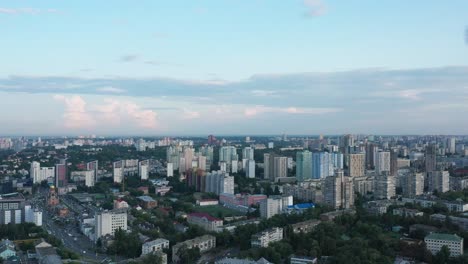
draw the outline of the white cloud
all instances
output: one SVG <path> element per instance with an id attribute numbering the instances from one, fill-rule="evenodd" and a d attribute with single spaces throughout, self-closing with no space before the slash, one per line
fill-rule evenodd
<path id="1" fill-rule="evenodd" d="M 182 118 L 185 119 L 195 119 L 200 118 L 200 112 L 196 111 L 194 111 L 184 108 L 183 110 L 183 114 Z"/>
<path id="2" fill-rule="evenodd" d="M 306 16 L 311 17 L 315 17 L 319 16 L 324 15 L 326 11 L 326 7 L 324 3 L 320 0 L 304 0 L 303 3 L 303 4 L 307 9 Z"/>
<path id="3" fill-rule="evenodd" d="M 105 98 L 103 103 L 88 106 L 85 100 L 80 96 L 75 95 L 68 97 L 61 95 L 55 95 L 53 99 L 63 102 L 65 105 L 65 110 L 63 115 L 65 128 L 87 129 L 92 127 L 101 126 L 117 126 L 122 124 L 139 127 L 140 128 L 153 129 L 157 128 L 157 113 L 152 110 L 144 109 L 134 102 L 117 100 L 110 98 Z"/>
<path id="4" fill-rule="evenodd" d="M 258 105 L 254 107 L 249 107 L 245 108 L 244 112 L 244 116 L 251 117 L 266 113 L 276 113 L 299 114 L 308 114 L 315 115 L 331 113 L 338 112 L 342 110 L 338 108 L 304 108 L 290 107 L 286 108 L 274 107 L 270 107 Z"/>
<path id="5" fill-rule="evenodd" d="M 65 109 L 63 115 L 64 127 L 69 128 L 89 128 L 95 125 L 95 121 L 86 108 L 87 103 L 83 99 L 81 96 L 76 95 L 68 97 L 61 95 L 55 95 L 54 98 L 55 100 L 63 102 L 65 105 Z"/>
<path id="6" fill-rule="evenodd" d="M 123 89 L 110 86 L 106 86 L 108 87 L 103 87 L 96 89 L 98 92 L 113 93 L 118 93 L 116 94 L 124 93 L 127 91 Z"/>
<path id="7" fill-rule="evenodd" d="M 254 96 L 259 96 L 263 97 L 272 96 L 276 94 L 277 93 L 276 91 L 266 90 L 252 90 L 251 93 Z"/>
<path id="8" fill-rule="evenodd" d="M 19 14 L 29 14 L 33 15 L 45 13 L 56 13 L 60 12 L 58 10 L 49 8 L 50 9 L 46 9 L 26 8 L 1 8 L 0 6 L 0 14 L 18 15 Z"/>

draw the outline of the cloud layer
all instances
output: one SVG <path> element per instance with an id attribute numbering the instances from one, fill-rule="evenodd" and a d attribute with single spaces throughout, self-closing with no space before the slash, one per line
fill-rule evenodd
<path id="1" fill-rule="evenodd" d="M 66 77 L 48 77 L 14 76 L 0 80 L 0 90 L 9 94 L 60 94 L 54 97 L 57 102 L 61 102 L 64 110 L 62 114 L 64 126 L 69 129 L 80 127 L 95 128 L 102 126 L 112 126 L 119 130 L 125 130 L 127 124 L 149 131 L 162 129 L 166 131 L 202 132 L 207 133 L 214 130 L 235 133 L 252 131 L 259 133 L 290 131 L 290 133 L 304 133 L 312 131 L 331 133 L 376 131 L 382 133 L 431 133 L 441 131 L 456 133 L 468 131 L 468 124 L 461 122 L 459 113 L 465 112 L 468 101 L 468 67 L 444 67 L 436 68 L 401 70 L 371 69 L 338 72 L 256 75 L 248 79 L 235 82 L 219 80 L 181 80 L 162 78 L 133 79 L 129 78 L 99 78 L 89 79 Z M 100 98 L 94 101 L 88 101 L 87 97 Z"/>

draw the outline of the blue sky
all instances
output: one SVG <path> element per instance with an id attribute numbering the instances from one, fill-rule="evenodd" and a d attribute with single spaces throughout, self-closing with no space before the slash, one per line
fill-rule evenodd
<path id="1" fill-rule="evenodd" d="M 272 134 L 285 132 L 291 134 L 348 133 L 421 134 L 468 134 L 468 124 L 462 120 L 459 113 L 468 113 L 468 47 L 464 36 L 468 22 L 468 1 L 424 1 L 240 0 L 100 1 L 52 1 L 2 0 L 0 4 L 0 31 L 2 35 L 0 50 L 0 98 L 4 98 L 0 108 L 1 134 L 21 134 L 28 128 L 28 134 L 139 134 L 143 135 L 182 134 Z"/>

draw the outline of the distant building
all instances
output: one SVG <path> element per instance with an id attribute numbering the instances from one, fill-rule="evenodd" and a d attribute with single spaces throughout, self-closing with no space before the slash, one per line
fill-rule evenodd
<path id="1" fill-rule="evenodd" d="M 145 209 L 151 209 L 156 207 L 157 205 L 157 201 L 152 198 L 153 197 L 147 196 L 138 196 L 137 199 L 138 199 L 141 206 Z"/>
<path id="2" fill-rule="evenodd" d="M 343 171 L 337 171 L 335 176 L 330 176 L 325 179 L 325 186 L 323 191 L 324 195 L 324 202 L 334 208 L 351 208 L 354 204 L 354 194 L 353 181 L 351 177 L 345 177 Z"/>
<path id="3" fill-rule="evenodd" d="M 423 212 L 420 211 L 415 209 L 401 208 L 396 208 L 394 209 L 393 210 L 393 215 L 397 215 L 406 217 L 410 217 L 423 216 Z"/>
<path id="4" fill-rule="evenodd" d="M 293 233 L 308 233 L 312 231 L 317 225 L 321 223 L 321 222 L 322 221 L 313 219 L 314 220 L 310 220 L 302 222 L 301 222 L 294 224 L 292 224 L 292 229 Z"/>
<path id="5" fill-rule="evenodd" d="M 391 153 L 388 151 L 380 151 L 376 153 L 376 162 L 375 167 L 377 174 L 381 174 L 384 172 L 388 172 L 391 176 L 390 172 L 391 164 Z"/>
<path id="6" fill-rule="evenodd" d="M 275 215 L 278 214 L 282 213 L 284 209 L 293 204 L 293 200 L 292 196 L 270 196 L 269 198 L 261 200 L 260 205 L 260 216 L 263 218 L 270 218 Z"/>
<path id="7" fill-rule="evenodd" d="M 48 197 L 47 198 L 47 202 L 48 206 L 55 206 L 59 204 L 59 200 L 57 191 L 55 187 L 53 186 L 52 185 L 49 189 Z"/>
<path id="8" fill-rule="evenodd" d="M 246 161 L 245 173 L 247 178 L 255 178 L 255 173 L 256 165 L 255 160 L 251 159 Z"/>
<path id="9" fill-rule="evenodd" d="M 122 160 L 114 162 L 113 163 L 113 177 L 114 183 L 122 183 L 124 175 L 124 165 Z"/>
<path id="10" fill-rule="evenodd" d="M 191 213 L 187 215 L 187 222 L 190 224 L 196 225 L 206 230 L 207 231 L 217 231 L 218 228 L 223 226 L 223 220 L 214 217 L 206 213 L 202 213 L 196 212 L 195 213 Z"/>
<path id="11" fill-rule="evenodd" d="M 138 161 L 138 173 L 140 177 L 141 180 L 146 180 L 148 179 L 149 171 L 149 160 Z"/>
<path id="12" fill-rule="evenodd" d="M 424 191 L 424 180 L 425 178 L 423 173 L 409 172 L 405 177 L 405 183 L 403 186 L 403 194 L 407 197 L 414 197 L 420 195 L 422 195 Z"/>
<path id="13" fill-rule="evenodd" d="M 168 249 L 169 247 L 169 240 L 158 238 L 158 239 L 146 242 L 142 245 L 142 255 L 145 255 L 156 252 L 161 252 L 165 249 Z"/>
<path id="14" fill-rule="evenodd" d="M 356 153 L 354 154 L 349 154 L 349 173 L 348 173 L 350 177 L 360 177 L 365 175 L 365 154 L 363 153 Z"/>
<path id="15" fill-rule="evenodd" d="M 118 209 L 120 210 L 102 211 L 95 213 L 95 240 L 96 240 L 103 236 L 110 235 L 114 235 L 116 230 L 120 229 L 127 230 L 127 211 L 124 209 Z"/>
<path id="16" fill-rule="evenodd" d="M 431 233 L 424 238 L 424 242 L 426 243 L 426 247 L 434 256 L 440 251 L 443 246 L 447 246 L 450 251 L 450 257 L 457 257 L 463 254 L 463 238 L 456 235 L 451 234 L 435 233 Z"/>
<path id="17" fill-rule="evenodd" d="M 98 165 L 98 160 L 96 160 L 94 161 L 88 162 L 86 165 L 86 170 L 91 171 L 93 171 L 93 178 L 96 183 L 98 179 L 98 174 L 99 170 Z M 89 186 L 94 186 L 94 184 L 89 184 Z"/>
<path id="18" fill-rule="evenodd" d="M 302 181 L 313 178 L 312 177 L 312 152 L 306 150 L 302 152 L 297 152 L 296 157 L 296 177 L 298 181 Z"/>
<path id="19" fill-rule="evenodd" d="M 264 258 L 260 258 L 260 259 L 256 261 L 248 259 L 244 259 L 232 258 L 225 257 L 225 258 L 218 260 L 215 261 L 214 264 L 273 264 L 273 263 L 268 261 Z"/>
<path id="20" fill-rule="evenodd" d="M 436 190 L 441 193 L 442 193 L 446 192 L 450 190 L 450 175 L 448 171 L 433 171 L 428 173 L 428 180 L 429 182 L 428 187 L 428 191 L 432 192 Z"/>
<path id="21" fill-rule="evenodd" d="M 233 194 L 234 192 L 234 177 L 229 175 L 228 173 L 224 173 L 221 171 L 213 171 L 210 173 L 206 174 L 205 179 L 205 192 L 210 192 L 220 195 L 218 194 L 225 193 L 229 193 Z"/>
<path id="22" fill-rule="evenodd" d="M 167 168 L 166 166 L 167 173 L 167 177 L 173 177 L 174 173 L 174 168 L 173 163 L 169 163 L 171 162 L 167 163 Z"/>
<path id="23" fill-rule="evenodd" d="M 391 176 L 389 171 L 382 171 L 382 173 L 377 175 L 375 178 L 374 189 L 375 187 L 374 197 L 377 199 L 391 199 L 391 198 L 396 196 L 396 187 L 395 185 L 396 177 L 392 175 Z"/>
<path id="24" fill-rule="evenodd" d="M 283 228 L 278 227 L 274 227 L 253 235 L 252 234 L 251 241 L 251 246 L 254 247 L 268 247 L 269 244 L 275 242 L 281 241 L 283 238 Z"/>
<path id="25" fill-rule="evenodd" d="M 55 187 L 60 189 L 61 188 L 66 187 L 68 184 L 68 173 L 66 160 L 64 159 L 65 160 L 61 160 L 60 163 L 55 165 Z"/>
<path id="26" fill-rule="evenodd" d="M 209 235 L 205 235 L 203 236 L 197 237 L 193 239 L 178 243 L 172 247 L 172 257 L 173 263 L 178 263 L 179 261 L 178 252 L 180 248 L 185 247 L 188 249 L 195 248 L 193 247 L 199 248 L 200 252 L 202 254 L 216 247 L 216 238 L 213 236 Z"/>
<path id="27" fill-rule="evenodd" d="M 264 156 L 264 179 L 267 179 L 271 181 L 275 181 L 279 178 L 287 177 L 288 165 L 288 158 L 283 156 L 279 156 L 275 154 L 265 153 Z"/>
<path id="28" fill-rule="evenodd" d="M 436 145 L 432 144 L 426 147 L 425 160 L 425 170 L 427 173 L 435 171 L 437 169 L 436 166 L 436 161 L 437 149 Z"/>

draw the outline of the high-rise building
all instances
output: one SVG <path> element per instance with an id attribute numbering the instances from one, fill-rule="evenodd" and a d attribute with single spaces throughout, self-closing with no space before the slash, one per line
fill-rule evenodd
<path id="1" fill-rule="evenodd" d="M 428 174 L 428 191 L 433 192 L 437 190 L 438 192 L 442 193 L 446 192 L 450 190 L 450 184 L 449 186 L 450 180 L 450 175 L 448 171 L 433 171 Z"/>
<path id="2" fill-rule="evenodd" d="M 149 171 L 149 160 L 143 160 L 138 163 L 138 173 L 140 177 L 141 180 L 146 180 L 148 179 Z"/>
<path id="3" fill-rule="evenodd" d="M 405 182 L 402 186 L 404 196 L 406 197 L 410 197 L 411 198 L 420 195 L 422 195 L 424 190 L 424 178 L 425 178 L 423 173 L 409 172 L 405 177 Z"/>
<path id="4" fill-rule="evenodd" d="M 398 165 L 398 153 L 397 149 L 392 149 L 390 152 L 390 174 L 394 176 L 397 175 Z"/>
<path id="5" fill-rule="evenodd" d="M 380 174 L 384 172 L 390 172 L 391 157 L 390 152 L 386 151 L 378 151 L 376 155 L 376 170 L 377 174 Z"/>
<path id="6" fill-rule="evenodd" d="M 357 153 L 353 154 L 349 154 L 349 176 L 352 177 L 361 177 L 365 175 L 365 154 L 363 153 Z"/>
<path id="7" fill-rule="evenodd" d="M 166 167 L 167 173 L 167 177 L 172 177 L 173 175 L 174 170 L 173 165 L 173 163 L 167 163 L 167 169 Z"/>
<path id="8" fill-rule="evenodd" d="M 270 196 L 269 198 L 261 200 L 260 203 L 260 216 L 263 218 L 270 218 L 275 215 L 278 214 L 282 213 L 283 209 L 284 209 L 293 204 L 293 200 L 292 196 Z"/>
<path id="9" fill-rule="evenodd" d="M 62 188 L 67 186 L 68 184 L 67 165 L 66 160 L 61 160 L 60 163 L 55 165 L 55 174 L 56 172 L 55 180 L 55 184 L 57 188 Z"/>
<path id="10" fill-rule="evenodd" d="M 233 146 L 224 146 L 220 148 L 219 153 L 219 162 L 226 162 L 227 167 L 227 171 L 232 171 L 232 167 L 233 161 L 238 161 L 238 157 L 236 148 Z"/>
<path id="11" fill-rule="evenodd" d="M 344 166 L 344 156 L 342 153 L 336 152 L 332 152 L 334 153 L 329 153 L 329 155 L 330 163 L 331 163 L 333 167 L 333 171 L 338 170 L 343 170 Z"/>
<path id="12" fill-rule="evenodd" d="M 203 146 L 201 147 L 200 147 L 199 151 L 205 158 L 206 156 L 206 171 L 209 171 L 211 168 L 213 161 L 213 147 L 209 146 Z"/>
<path id="13" fill-rule="evenodd" d="M 185 167 L 184 171 L 186 171 L 193 168 L 192 166 L 192 162 L 194 158 L 194 149 L 190 147 L 185 147 L 183 151 L 184 155 L 183 154 L 185 163 L 184 166 Z"/>
<path id="14" fill-rule="evenodd" d="M 107 211 L 102 211 L 96 212 L 95 217 L 95 237 L 96 241 L 101 237 L 108 235 L 114 235 L 116 230 L 120 229 L 123 230 L 127 230 L 127 211 L 124 209 L 117 209 L 115 210 Z"/>
<path id="15" fill-rule="evenodd" d="M 437 149 L 435 144 L 431 144 L 426 147 L 425 160 L 425 169 L 427 173 L 431 172 L 436 170 L 436 163 Z"/>
<path id="16" fill-rule="evenodd" d="M 123 161 L 121 160 L 119 161 L 113 162 L 113 179 L 114 183 L 121 183 L 123 179 L 124 173 L 123 175 L 124 170 Z"/>
<path id="17" fill-rule="evenodd" d="M 312 178 L 312 152 L 305 150 L 305 151 L 296 153 L 296 176 L 297 180 L 301 182 L 302 181 L 307 180 Z"/>
<path id="18" fill-rule="evenodd" d="M 264 179 L 268 179 L 272 181 L 276 181 L 278 178 L 283 177 L 287 177 L 288 163 L 288 158 L 286 157 L 275 155 L 276 154 L 265 153 L 264 156 Z"/>
<path id="19" fill-rule="evenodd" d="M 456 152 L 456 138 L 452 137 L 448 138 L 447 139 L 447 152 L 451 154 L 455 154 Z"/>
<path id="20" fill-rule="evenodd" d="M 252 160 L 248 160 L 247 162 L 245 171 L 247 179 L 248 178 L 255 178 L 255 169 L 256 167 L 255 160 L 251 159 Z"/>
<path id="21" fill-rule="evenodd" d="M 392 175 L 391 176 L 389 171 L 384 171 L 380 174 L 377 174 L 375 178 L 375 183 L 374 185 L 375 191 L 374 195 L 376 199 L 390 199 L 396 195 L 396 177 Z"/>
<path id="22" fill-rule="evenodd" d="M 40 163 L 35 161 L 34 160 L 31 164 L 30 171 L 30 177 L 33 181 L 34 185 L 35 183 L 39 183 L 44 179 L 41 179 L 41 170 Z"/>
<path id="23" fill-rule="evenodd" d="M 90 171 L 93 171 L 94 173 L 94 181 L 97 182 L 98 178 L 98 160 L 96 160 L 94 161 L 88 162 L 86 165 L 86 169 Z"/>
<path id="24" fill-rule="evenodd" d="M 325 178 L 325 185 L 323 193 L 324 195 L 324 202 L 329 205 L 337 209 L 341 208 L 342 209 L 351 208 L 354 204 L 354 194 L 353 181 L 351 177 L 345 177 L 343 171 L 336 171 L 335 176 L 330 176 Z"/>
<path id="25" fill-rule="evenodd" d="M 207 173 L 205 177 L 205 192 L 209 192 L 217 194 L 225 193 L 234 194 L 234 178 L 233 176 L 229 176 L 229 174 L 221 171 L 212 171 L 211 173 Z"/>
<path id="26" fill-rule="evenodd" d="M 368 169 L 372 169 L 375 168 L 375 160 L 374 160 L 377 150 L 377 145 L 373 143 L 367 143 L 366 148 L 366 166 Z"/>
<path id="27" fill-rule="evenodd" d="M 329 153 L 327 152 L 316 152 L 312 154 L 312 178 L 315 179 L 320 179 L 325 178 L 331 175 L 333 175 L 333 167 L 331 163 L 330 164 Z"/>
<path id="28" fill-rule="evenodd" d="M 253 160 L 254 160 L 254 149 L 251 147 L 245 147 L 242 152 L 242 159 Z"/>

